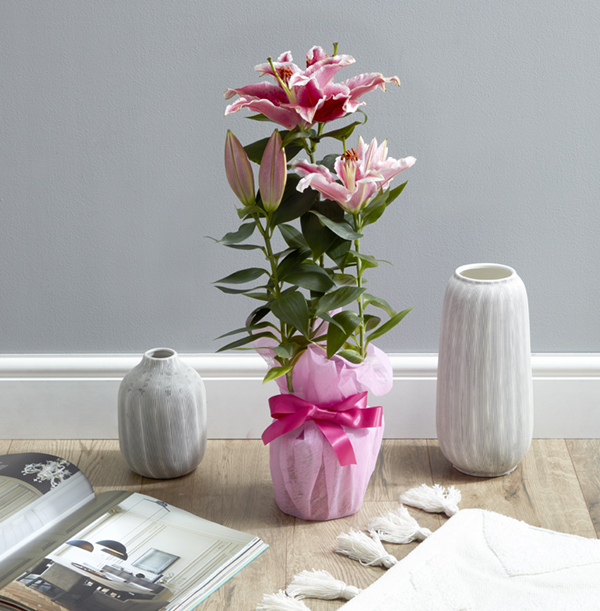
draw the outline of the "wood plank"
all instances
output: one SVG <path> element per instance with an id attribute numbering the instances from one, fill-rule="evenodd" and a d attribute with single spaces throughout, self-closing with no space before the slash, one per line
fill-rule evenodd
<path id="1" fill-rule="evenodd" d="M 432 484 L 432 479 L 427 442 L 423 440 L 406 440 L 390 439 L 383 442 L 379 458 L 365 497 L 365 501 L 396 501 L 401 493 L 412 487 L 418 486 L 423 483 Z"/>
<path id="2" fill-rule="evenodd" d="M 0 454 L 6 454 L 10 453 L 11 440 L 0 440 Z"/>
<path id="3" fill-rule="evenodd" d="M 437 440 L 430 440 L 429 445 L 434 481 L 444 486 L 454 485 L 462 491 L 461 509 L 472 507 L 490 510 L 524 521 L 532 525 L 586 537 L 596 537 L 595 531 L 564 440 L 541 440 L 535 439 L 525 458 L 511 474 L 495 478 L 477 478 L 463 474 L 454 469 L 441 452 Z"/>
<path id="4" fill-rule="evenodd" d="M 600 538 L 600 439 L 590 439 L 584 440 L 579 439 L 575 440 L 567 440 L 566 443 L 590 514 L 596 531 L 596 535 Z"/>

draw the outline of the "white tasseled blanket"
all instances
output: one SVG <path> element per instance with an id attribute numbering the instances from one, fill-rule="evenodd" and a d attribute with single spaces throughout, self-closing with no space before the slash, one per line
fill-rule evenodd
<path id="1" fill-rule="evenodd" d="M 461 510 L 406 557 L 360 594 L 342 607 L 344 611 L 525 611 L 600 611 L 600 540 L 583 538 L 538 528 L 502 515 L 478 509 Z"/>

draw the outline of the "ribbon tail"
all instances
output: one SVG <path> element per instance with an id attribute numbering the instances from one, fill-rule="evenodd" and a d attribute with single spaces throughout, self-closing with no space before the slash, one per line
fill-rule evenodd
<path id="1" fill-rule="evenodd" d="M 350 439 L 340 424 L 332 422 L 319 420 L 315 422 L 325 437 L 331 445 L 336 455 L 341 466 L 345 466 L 357 463 L 354 451 Z"/>

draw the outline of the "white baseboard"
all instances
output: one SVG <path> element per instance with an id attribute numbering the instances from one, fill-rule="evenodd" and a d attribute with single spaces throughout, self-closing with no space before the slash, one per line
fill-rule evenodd
<path id="1" fill-rule="evenodd" d="M 141 360 L 141 355 L 0 355 L 0 439 L 117 439 L 117 393 L 121 378 Z M 535 413 L 534 436 L 540 438 L 600 438 L 600 354 L 533 354 L 533 377 Z M 180 355 L 201 374 L 206 384 L 208 403 L 208 434 L 210 438 L 258 438 L 269 423 L 267 398 L 276 392 L 275 383 L 261 384 L 266 368 L 264 362 L 257 355 Z M 384 406 L 387 438 L 436 438 L 435 415 L 437 354 L 397 354 L 390 355 L 394 370 L 394 387 L 388 395 L 370 401 Z"/>

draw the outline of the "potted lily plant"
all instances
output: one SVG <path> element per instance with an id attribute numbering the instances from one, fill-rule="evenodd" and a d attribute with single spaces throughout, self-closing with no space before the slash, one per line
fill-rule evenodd
<path id="1" fill-rule="evenodd" d="M 256 349 L 270 365 L 263 381 L 275 380 L 281 392 L 269 400 L 273 422 L 263 434 L 263 441 L 270 444 L 270 462 L 277 503 L 284 512 L 309 520 L 326 520 L 355 513 L 360 507 L 379 452 L 383 431 L 382 407 L 367 407 L 367 392 L 380 396 L 391 390 L 392 370 L 388 357 L 372 342 L 395 327 L 411 309 L 395 311 L 386 300 L 367 292 L 365 274 L 379 265 L 375 257 L 361 249 L 361 238 L 402 192 L 406 183 L 391 188 L 391 180 L 415 163 L 415 157 L 389 158 L 387 143 L 365 142 L 360 136 L 354 147 L 349 147 L 356 128 L 366 123 L 362 95 L 400 82 L 397 78 L 369 72 L 338 83 L 332 80 L 339 70 L 355 62 L 352 56 L 337 54 L 337 43 L 331 57 L 320 47 L 314 47 L 306 54 L 306 70 L 295 65 L 289 51 L 254 68 L 259 74 L 272 80 L 225 91 L 225 99 L 238 98 L 226 108 L 225 116 L 247 108 L 253 114 L 248 118 L 277 124 L 270 137 L 243 146 L 231 131 L 226 134 L 225 167 L 229 184 L 243 206 L 237 210 L 242 225 L 217 242 L 240 251 L 256 251 L 258 265 L 241 269 L 215 282 L 220 291 L 247 296 L 255 303 L 244 325 L 220 337 L 242 335 L 219 349 Z M 317 145 L 326 140 L 339 143 L 339 153 L 317 158 Z M 334 129 L 329 124 L 351 116 L 360 118 Z M 257 164 L 258 191 L 253 164 Z"/>

